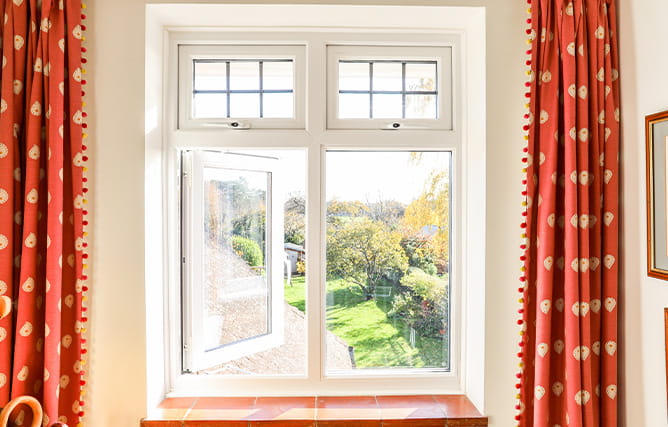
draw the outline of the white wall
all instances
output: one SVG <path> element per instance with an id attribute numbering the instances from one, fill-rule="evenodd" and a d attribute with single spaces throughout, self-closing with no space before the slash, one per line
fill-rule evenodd
<path id="1" fill-rule="evenodd" d="M 668 14 L 668 3 L 661 0 L 619 1 L 620 67 L 622 126 L 623 215 L 622 294 L 621 298 L 624 318 L 622 329 L 622 367 L 624 378 L 621 401 L 625 426 L 668 426 L 664 348 L 663 308 L 668 306 L 668 282 L 646 277 L 646 239 L 647 233 L 645 203 L 645 149 L 644 116 L 656 112 L 668 110 L 668 85 L 666 81 L 668 66 L 668 27 L 664 19 Z"/>
<path id="2" fill-rule="evenodd" d="M 91 306 L 89 337 L 91 345 L 86 412 L 86 424 L 93 427 L 137 426 L 140 418 L 145 415 L 146 387 L 144 296 L 144 228 L 143 205 L 144 155 L 144 5 L 161 1 L 133 0 L 88 0 L 87 44 L 89 48 L 88 105 L 90 133 L 91 230 Z M 525 3 L 514 0 L 394 0 L 340 1 L 294 1 L 290 3 L 450 5 L 487 6 L 487 133 L 487 222 L 487 278 L 486 409 L 493 427 L 513 426 L 514 380 L 518 335 L 515 327 L 519 265 L 520 179 L 521 127 L 523 123 L 524 37 Z M 264 3 L 288 3 L 278 0 Z"/>

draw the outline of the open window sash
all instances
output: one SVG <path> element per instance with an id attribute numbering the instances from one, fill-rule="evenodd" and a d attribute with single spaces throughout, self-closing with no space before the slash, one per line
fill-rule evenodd
<path id="1" fill-rule="evenodd" d="M 183 322 L 184 372 L 196 372 L 221 366 L 227 362 L 282 345 L 284 336 L 283 277 L 284 254 L 283 245 L 283 199 L 278 160 L 270 157 L 208 151 L 188 151 L 183 156 L 183 214 L 184 309 Z"/>

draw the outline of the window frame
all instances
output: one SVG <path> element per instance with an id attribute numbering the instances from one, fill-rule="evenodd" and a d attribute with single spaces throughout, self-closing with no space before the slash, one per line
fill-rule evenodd
<path id="1" fill-rule="evenodd" d="M 327 125 L 329 129 L 374 129 L 397 130 L 397 123 L 401 129 L 452 130 L 453 126 L 452 45 L 421 45 L 407 46 L 373 45 L 350 45 L 332 44 L 327 47 L 327 73 L 328 77 L 327 110 Z M 437 61 L 437 107 L 438 115 L 437 119 L 425 118 L 370 118 L 366 119 L 338 117 L 339 86 L 338 75 L 338 64 L 340 60 L 380 61 L 384 60 L 411 61 Z"/>
<path id="2" fill-rule="evenodd" d="M 277 130 L 270 133 L 256 128 L 257 140 L 247 145 L 242 144 L 241 132 L 216 129 L 178 129 L 174 89 L 178 82 L 171 70 L 178 66 L 175 60 L 177 42 L 213 44 L 222 37 L 232 44 L 250 40 L 254 43 L 285 43 L 287 32 L 329 32 L 337 37 L 322 36 L 325 43 L 363 43 L 377 38 L 378 34 L 390 34 L 397 44 L 414 44 L 416 39 L 431 40 L 444 36 L 456 41 L 458 48 L 453 55 L 453 64 L 461 81 L 453 85 L 457 91 L 453 113 L 453 129 L 443 134 L 439 141 L 429 132 L 408 129 L 389 133 L 388 148 L 402 148 L 402 139 L 420 141 L 420 147 L 410 146 L 410 150 L 429 149 L 432 143 L 447 144 L 457 138 L 462 144 L 458 153 L 460 179 L 461 239 L 461 281 L 467 285 L 461 288 L 461 318 L 458 328 L 461 338 L 460 365 L 457 377 L 430 388 L 417 384 L 387 382 L 386 378 L 371 378 L 359 383 L 352 380 L 344 382 L 359 394 L 374 388 L 386 394 L 427 393 L 465 393 L 479 407 L 484 407 L 484 273 L 485 209 L 485 174 L 479 173 L 485 162 L 485 9 L 481 7 L 352 6 L 310 5 L 207 5 L 147 4 L 146 107 L 146 176 L 145 227 L 146 249 L 147 397 L 148 407 L 154 407 L 164 396 L 195 395 L 257 395 L 259 388 L 235 388 L 235 383 L 221 383 L 210 377 L 207 385 L 192 376 L 180 376 L 173 367 L 180 364 L 179 349 L 169 331 L 179 327 L 172 314 L 181 297 L 173 284 L 179 281 L 180 256 L 175 251 L 174 231 L 178 229 L 178 151 L 184 147 L 211 148 L 219 144 L 223 134 L 226 147 L 244 149 L 263 146 L 297 148 L 307 147 L 309 165 L 318 165 L 322 159 L 320 148 L 310 145 L 312 132 L 318 133 L 323 144 L 351 149 L 370 149 L 364 145 L 368 130 L 326 130 L 326 115 L 309 116 L 304 131 Z M 318 388 L 316 382 L 303 381 L 301 386 L 262 387 L 263 395 L 346 394 L 338 380 L 331 382 L 328 389 Z M 327 88 L 309 80 L 309 99 L 321 99 Z M 324 49 L 317 49 L 312 60 L 324 62 L 326 57 Z M 310 198 L 307 209 L 319 208 L 319 201 Z M 312 227 L 308 232 L 311 240 L 322 238 Z M 308 182 L 317 182 L 318 177 L 310 173 Z M 308 340 L 313 343 L 314 333 L 309 329 Z M 276 16 L 281 16 L 281 27 L 276 27 Z M 234 26 L 224 27 L 221 22 L 234 22 Z M 308 368 L 318 381 L 317 373 Z"/>

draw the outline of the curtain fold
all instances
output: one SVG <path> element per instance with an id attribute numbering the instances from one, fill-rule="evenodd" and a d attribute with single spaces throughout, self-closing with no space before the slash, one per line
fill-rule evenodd
<path id="1" fill-rule="evenodd" d="M 585 426 L 617 426 L 617 321 L 618 249 L 619 89 L 615 0 L 530 0 L 531 9 L 530 28 L 531 51 L 527 134 L 526 161 L 526 206 L 524 228 L 521 324 L 522 330 L 518 414 L 516 418 L 522 427 Z"/>
<path id="2" fill-rule="evenodd" d="M 0 405 L 19 395 L 33 395 L 43 404 L 45 416 L 44 425 L 59 421 L 77 425 L 82 415 L 80 397 L 82 369 L 82 295 L 84 274 L 83 207 L 84 201 L 82 127 L 83 123 L 81 54 L 82 48 L 81 3 L 77 0 L 2 0 L 0 7 L 2 31 L 2 65 L 0 80 L 0 294 L 8 295 L 14 302 L 13 314 L 0 321 Z M 16 421 L 25 425 L 30 421 L 28 414 L 19 412 Z"/>

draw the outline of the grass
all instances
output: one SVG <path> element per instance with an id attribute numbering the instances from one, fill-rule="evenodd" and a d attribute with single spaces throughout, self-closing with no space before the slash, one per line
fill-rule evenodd
<path id="1" fill-rule="evenodd" d="M 284 297 L 286 301 L 291 305 L 297 308 L 301 311 L 305 313 L 305 298 L 306 294 L 305 289 L 305 276 L 292 276 L 291 281 L 293 282 L 289 285 L 285 279 L 284 286 Z"/>
<path id="2" fill-rule="evenodd" d="M 327 325 L 328 329 L 354 347 L 355 359 L 358 368 L 389 367 L 440 367 L 442 363 L 442 340 L 436 338 L 416 337 L 416 346 L 412 348 L 409 341 L 410 329 L 402 320 L 389 318 L 386 313 L 391 309 L 392 297 L 378 297 L 367 301 L 356 286 L 344 280 L 339 279 L 327 281 Z M 305 312 L 305 288 L 304 277 L 292 277 L 292 286 L 286 283 L 285 288 L 285 298 L 288 303 Z"/>

